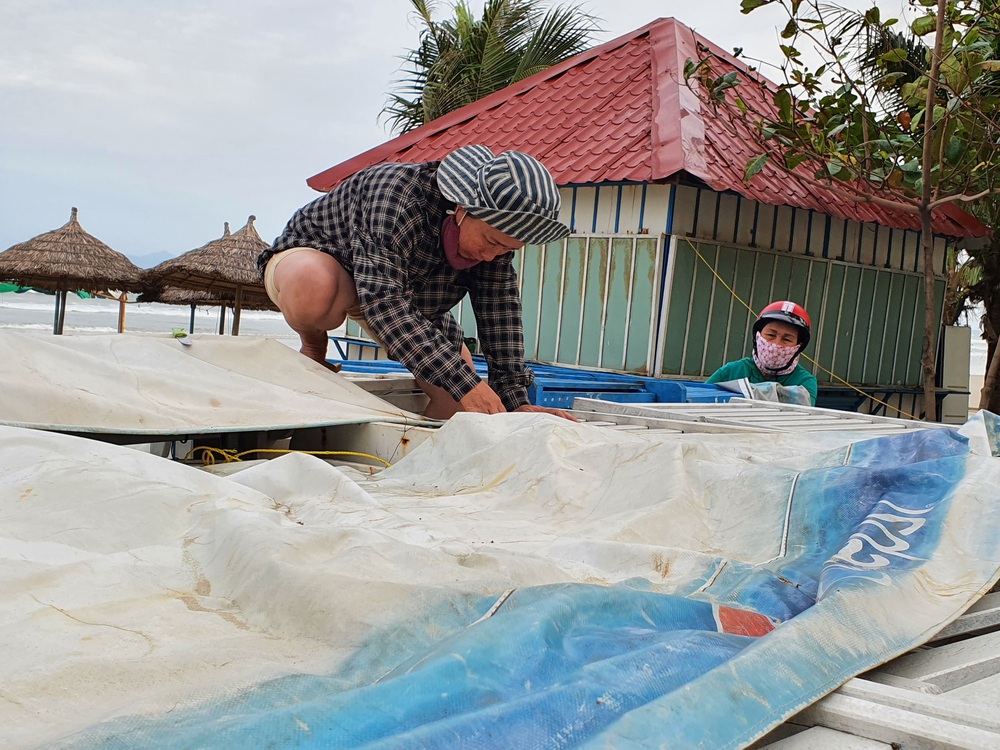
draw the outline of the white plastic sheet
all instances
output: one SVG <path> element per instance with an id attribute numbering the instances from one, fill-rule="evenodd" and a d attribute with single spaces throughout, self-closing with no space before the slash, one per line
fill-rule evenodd
<path id="1" fill-rule="evenodd" d="M 265 339 L 196 335 L 185 337 L 190 347 L 169 336 L 131 334 L 55 336 L 0 330 L 0 424 L 80 432 L 152 435 L 294 428 L 368 421 L 415 421 L 421 418 L 394 407 L 279 342 Z"/>
<path id="2" fill-rule="evenodd" d="M 427 647 L 476 627 L 484 606 L 511 590 L 565 583 L 608 585 L 638 580 L 653 594 L 691 595 L 717 578 L 721 559 L 729 570 L 767 566 L 783 555 L 790 490 L 803 472 L 843 466 L 857 450 L 852 434 L 659 436 L 611 431 L 539 415 L 498 416 L 460 415 L 393 468 L 373 477 L 302 455 L 288 455 L 222 478 L 140 452 L 57 434 L 1 427 L 0 444 L 0 716 L 7 748 L 37 747 L 64 737 L 71 747 L 167 747 L 180 740 L 174 723 L 192 712 L 209 711 L 214 718 L 203 730 L 220 747 L 248 746 L 247 735 L 226 735 L 217 723 L 261 702 L 292 706 L 307 675 L 334 675 L 323 695 L 377 684 Z M 889 630 L 908 627 L 911 639 L 928 636 L 957 615 L 997 576 L 995 500 L 1000 470 L 980 418 L 965 427 L 972 448 L 937 549 L 921 574 L 923 585 L 905 594 L 910 606 L 867 614 Z M 305 748 L 317 725 L 295 711 L 273 734 L 254 734 L 254 742 Z M 825 648 L 854 649 L 857 643 L 835 639 Z M 625 726 L 622 737 L 644 732 Z M 655 716 L 649 726 L 669 726 Z"/>

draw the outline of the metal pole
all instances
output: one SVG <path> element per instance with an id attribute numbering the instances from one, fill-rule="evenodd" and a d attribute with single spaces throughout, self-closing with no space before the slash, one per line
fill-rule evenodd
<path id="1" fill-rule="evenodd" d="M 189 333 L 193 334 L 195 330 L 195 321 L 196 305 L 191 303 L 190 308 L 190 312 Z"/>
<path id="2" fill-rule="evenodd" d="M 226 306 L 224 303 L 220 308 L 219 325 L 218 334 L 224 336 L 225 332 Z"/>
<path id="3" fill-rule="evenodd" d="M 66 310 L 68 291 L 66 290 L 57 291 L 57 297 L 61 297 L 61 303 L 58 303 L 58 311 L 57 334 L 62 336 L 64 329 L 64 323 Z"/>
<path id="4" fill-rule="evenodd" d="M 60 293 L 57 289 L 55 293 L 55 302 L 53 324 L 53 334 L 57 336 L 60 332 L 59 327 L 60 299 Z"/>

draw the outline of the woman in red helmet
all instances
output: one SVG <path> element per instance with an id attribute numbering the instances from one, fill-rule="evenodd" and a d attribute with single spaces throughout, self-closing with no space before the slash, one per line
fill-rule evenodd
<path id="1" fill-rule="evenodd" d="M 799 364 L 799 355 L 809 342 L 811 334 L 811 320 L 803 307 L 791 301 L 778 301 L 770 304 L 763 309 L 754 324 L 752 356 L 728 363 L 719 368 L 706 382 L 717 383 L 746 378 L 752 383 L 772 381 L 784 386 L 800 386 L 807 389 L 814 407 L 817 399 L 817 379 Z"/>

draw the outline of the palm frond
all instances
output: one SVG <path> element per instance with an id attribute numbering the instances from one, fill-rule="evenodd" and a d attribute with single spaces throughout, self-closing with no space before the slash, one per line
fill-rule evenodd
<path id="1" fill-rule="evenodd" d="M 544 0 L 486 0 L 481 19 L 477 19 L 466 0 L 457 0 L 451 6 L 454 17 L 439 21 L 433 19 L 437 4 L 430 0 L 410 0 L 421 28 L 418 46 L 403 56 L 405 75 L 393 82 L 394 90 L 389 96 L 381 114 L 393 132 L 401 133 L 486 96 L 588 48 L 594 33 L 600 31 L 598 19 L 582 11 L 579 6 L 560 6 L 547 10 Z"/>

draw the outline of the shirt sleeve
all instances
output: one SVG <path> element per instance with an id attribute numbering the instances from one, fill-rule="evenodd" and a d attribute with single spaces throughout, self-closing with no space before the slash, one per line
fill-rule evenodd
<path id="1" fill-rule="evenodd" d="M 816 406 L 818 394 L 818 382 L 816 377 L 807 371 L 806 375 L 801 384 L 810 394 L 812 402 L 812 406 Z"/>
<path id="2" fill-rule="evenodd" d="M 392 178 L 371 181 L 357 205 L 351 241 L 354 278 L 360 308 L 367 324 L 392 357 L 400 362 L 417 377 L 443 389 L 456 400 L 460 400 L 482 381 L 462 359 L 460 350 L 429 320 L 419 312 L 413 302 L 405 260 L 411 256 L 417 242 L 426 236 L 426 200 L 417 186 L 408 180 Z"/>
<path id="3" fill-rule="evenodd" d="M 714 372 L 704 383 L 711 384 L 738 379 L 746 376 L 739 374 L 732 374 L 738 362 L 730 362 L 723 365 Z"/>
<path id="4" fill-rule="evenodd" d="M 516 275 L 512 263 L 513 254 L 508 254 L 493 261 L 477 265 L 469 272 L 472 278 L 471 301 L 476 320 L 479 340 L 488 366 L 490 387 L 495 391 L 509 412 L 529 403 L 527 390 L 535 377 L 525 363 L 524 356 L 522 310 Z"/>

